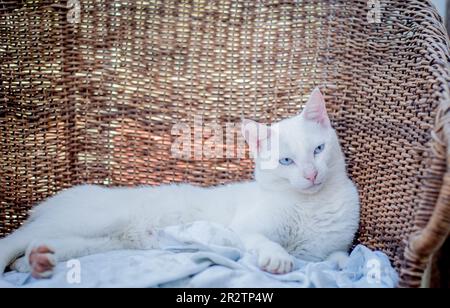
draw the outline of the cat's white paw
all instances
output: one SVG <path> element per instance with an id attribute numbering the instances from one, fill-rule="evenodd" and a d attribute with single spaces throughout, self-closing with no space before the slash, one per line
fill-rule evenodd
<path id="1" fill-rule="evenodd" d="M 55 258 L 54 252 L 51 248 L 45 245 L 38 245 L 31 248 L 27 254 L 28 262 L 31 269 L 31 275 L 35 278 L 39 279 L 46 278 L 50 278 L 53 274 L 53 270 L 57 263 L 56 256 Z"/>
<path id="2" fill-rule="evenodd" d="M 10 266 L 12 270 L 14 270 L 18 272 L 25 273 L 30 272 L 31 270 L 30 266 L 26 257 L 24 256 L 14 261 L 11 266 Z"/>
<path id="3" fill-rule="evenodd" d="M 268 251 L 260 251 L 258 257 L 258 266 L 263 270 L 270 273 L 275 274 L 284 274 L 288 273 L 292 271 L 294 267 L 294 258 L 287 253 L 288 252 L 280 251 L 266 250 Z"/>

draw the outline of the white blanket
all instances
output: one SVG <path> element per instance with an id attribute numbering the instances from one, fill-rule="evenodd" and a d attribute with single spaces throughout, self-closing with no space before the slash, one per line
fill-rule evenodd
<path id="1" fill-rule="evenodd" d="M 353 250 L 348 263 L 342 270 L 332 261 L 316 263 L 307 262 L 297 259 L 294 272 L 284 275 L 274 275 L 261 271 L 256 265 L 256 256 L 243 252 L 241 241 L 235 233 L 224 227 L 206 222 L 197 222 L 188 225 L 169 227 L 158 232 L 161 249 L 148 251 L 116 251 L 88 256 L 58 264 L 52 279 L 35 280 L 28 274 L 12 272 L 6 274 L 0 280 L 0 287 L 162 287 L 255 288 L 266 287 L 270 288 L 291 287 L 395 287 L 398 281 L 397 273 L 391 266 L 387 257 L 382 252 L 372 252 L 364 246 L 358 246 Z"/>

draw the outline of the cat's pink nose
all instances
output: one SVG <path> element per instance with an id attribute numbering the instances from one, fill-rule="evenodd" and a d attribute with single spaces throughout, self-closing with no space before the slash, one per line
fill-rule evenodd
<path id="1" fill-rule="evenodd" d="M 304 175 L 305 178 L 313 183 L 314 183 L 318 175 L 318 171 L 316 170 L 313 170 L 306 172 Z"/>

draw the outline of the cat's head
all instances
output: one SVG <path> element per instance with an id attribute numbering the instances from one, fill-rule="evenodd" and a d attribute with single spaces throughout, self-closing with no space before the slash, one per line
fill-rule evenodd
<path id="1" fill-rule="evenodd" d="M 311 95 L 309 100 L 300 114 L 296 116 L 268 126 L 249 120 L 244 120 L 242 131 L 254 157 L 256 166 L 255 175 L 256 180 L 267 188 L 280 189 L 291 189 L 304 194 L 314 194 L 321 190 L 330 178 L 340 172 L 345 172 L 345 162 L 335 130 L 332 127 L 327 112 L 324 97 L 317 87 Z"/>

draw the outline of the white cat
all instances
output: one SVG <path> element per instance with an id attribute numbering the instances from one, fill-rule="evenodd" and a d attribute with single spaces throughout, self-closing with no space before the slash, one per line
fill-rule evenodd
<path id="1" fill-rule="evenodd" d="M 201 220 L 219 223 L 229 227 L 240 235 L 247 250 L 258 254 L 258 266 L 269 272 L 279 274 L 290 272 L 293 268 L 293 256 L 312 261 L 319 261 L 348 250 L 351 244 L 359 222 L 359 202 L 357 190 L 347 175 L 344 158 L 335 132 L 330 123 L 322 94 L 317 88 L 312 94 L 304 110 L 300 115 L 277 123 L 277 133 L 270 127 L 250 121 L 245 122 L 243 132 L 256 157 L 255 181 L 208 188 L 194 187 L 186 184 L 155 187 L 117 188 L 104 188 L 99 186 L 85 185 L 72 188 L 58 194 L 34 208 L 29 219 L 21 228 L 0 241 L 0 271 L 17 258 L 11 267 L 19 271 L 32 272 L 33 277 L 42 278 L 51 276 L 54 265 L 58 262 L 95 253 L 120 249 L 147 249 L 158 248 L 154 230 L 158 228 Z M 264 168 L 262 159 L 268 152 L 274 138 L 279 138 L 279 151 L 274 168 Z M 257 135 L 250 133 L 249 124 L 257 125 L 261 133 Z"/>

